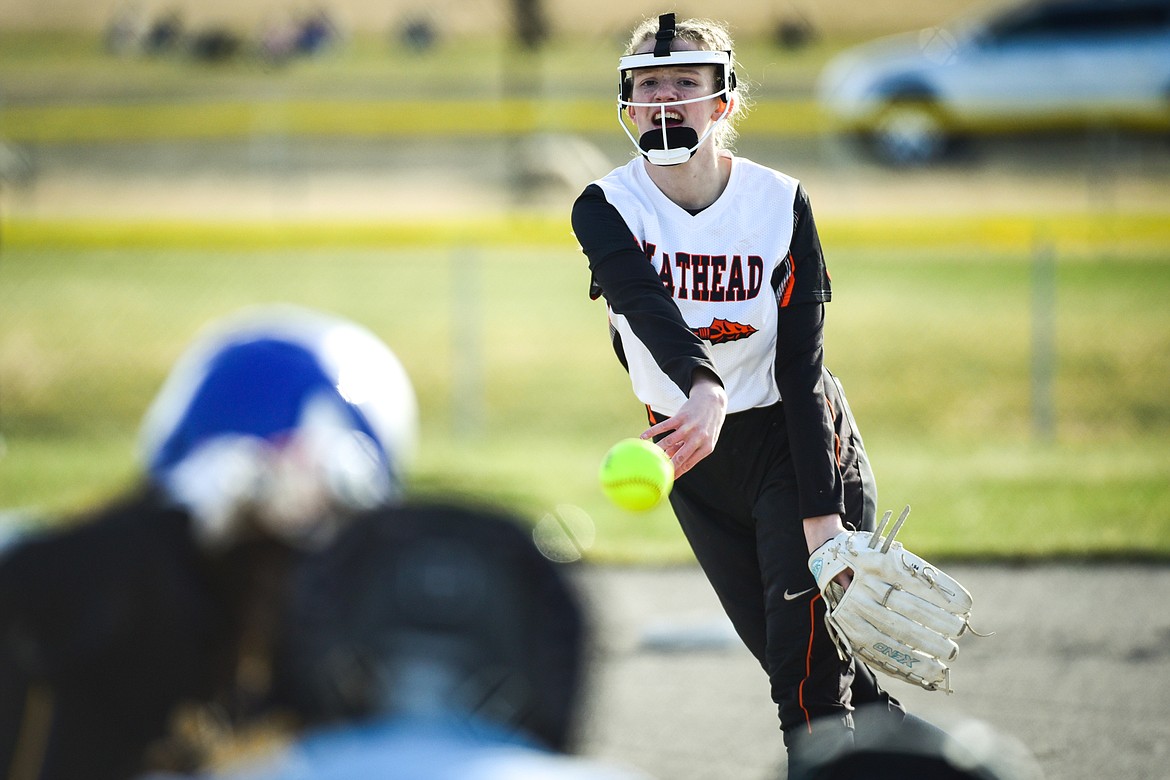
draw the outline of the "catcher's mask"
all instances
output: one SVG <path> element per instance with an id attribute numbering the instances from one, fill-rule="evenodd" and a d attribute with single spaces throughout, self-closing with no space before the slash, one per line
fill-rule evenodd
<path id="1" fill-rule="evenodd" d="M 659 16 L 659 29 L 655 37 L 655 47 L 653 52 L 623 56 L 619 61 L 619 93 L 617 107 L 617 115 L 620 126 L 641 154 L 651 163 L 660 166 L 671 166 L 687 162 L 722 122 L 726 120 L 732 111 L 732 102 L 729 97 L 736 87 L 736 78 L 732 65 L 732 53 L 728 51 L 671 51 L 671 45 L 675 37 L 675 15 L 671 13 Z M 717 71 L 714 92 L 704 96 L 682 100 L 646 103 L 632 101 L 634 74 L 637 69 L 679 66 L 684 65 L 716 65 Z M 700 138 L 692 127 L 668 127 L 665 112 L 661 115 L 659 127 L 642 134 L 640 139 L 635 137 L 623 115 L 625 109 L 631 107 L 664 108 L 719 98 L 724 106 L 719 116 Z"/>
<path id="2" fill-rule="evenodd" d="M 519 731 L 559 751 L 569 748 L 583 664 L 585 635 L 584 615 L 576 594 L 557 566 L 542 556 L 525 527 L 508 514 L 451 505 L 400 505 L 362 514 L 343 530 L 329 548 L 310 554 L 294 578 L 279 676 L 307 722 L 353 721 L 374 718 L 468 718 Z"/>
<path id="3" fill-rule="evenodd" d="M 254 521 L 263 531 L 291 544 L 318 544 L 333 533 L 338 517 L 398 497 L 406 466 L 412 457 L 417 423 L 416 400 L 409 379 L 395 355 L 374 334 L 348 320 L 293 306 L 259 306 L 212 324 L 179 359 L 143 420 L 140 447 L 151 479 L 173 502 L 191 512 L 200 541 L 213 545 L 229 544 Z"/>

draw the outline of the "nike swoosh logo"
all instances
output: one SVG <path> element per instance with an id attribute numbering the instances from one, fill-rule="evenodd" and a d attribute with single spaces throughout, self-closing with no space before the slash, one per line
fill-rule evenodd
<path id="1" fill-rule="evenodd" d="M 784 599 L 789 601 L 797 599 L 810 593 L 816 590 L 816 588 L 809 588 L 794 594 L 786 590 L 783 595 Z"/>

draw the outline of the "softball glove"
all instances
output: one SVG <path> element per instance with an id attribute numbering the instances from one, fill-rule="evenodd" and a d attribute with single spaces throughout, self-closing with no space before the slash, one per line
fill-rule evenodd
<path id="1" fill-rule="evenodd" d="M 969 592 L 951 577 L 893 540 L 911 510 L 908 505 L 884 540 L 882 534 L 892 513 L 886 512 L 875 532 L 844 531 L 818 548 L 809 558 L 809 567 L 827 604 L 826 619 L 830 633 L 843 657 L 851 653 L 875 669 L 928 689 L 951 692 L 949 665 L 960 652 L 955 640 L 968 630 L 973 601 Z M 845 569 L 853 571 L 852 583 L 845 590 L 833 579 Z"/>

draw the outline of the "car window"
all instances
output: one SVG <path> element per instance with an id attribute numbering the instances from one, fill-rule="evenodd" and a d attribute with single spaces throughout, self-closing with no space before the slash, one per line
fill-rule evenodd
<path id="1" fill-rule="evenodd" d="M 1170 26 L 1170 3 L 1114 3 L 1065 3 L 1040 6 L 1026 6 L 1000 16 L 988 26 L 988 41 L 1000 44 L 1011 44 L 1053 39 L 1096 37 L 1109 37 L 1153 32 Z"/>

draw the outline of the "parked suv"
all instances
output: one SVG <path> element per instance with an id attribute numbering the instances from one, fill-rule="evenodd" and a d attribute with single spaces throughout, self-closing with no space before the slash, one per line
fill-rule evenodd
<path id="1" fill-rule="evenodd" d="M 1041 0 L 944 27 L 874 41 L 845 51 L 827 65 L 818 81 L 818 99 L 842 128 L 860 133 L 879 157 L 896 164 L 924 163 L 941 155 L 955 137 L 967 133 L 1055 129 L 1100 124 L 1161 131 L 1170 130 L 1170 0 Z"/>

